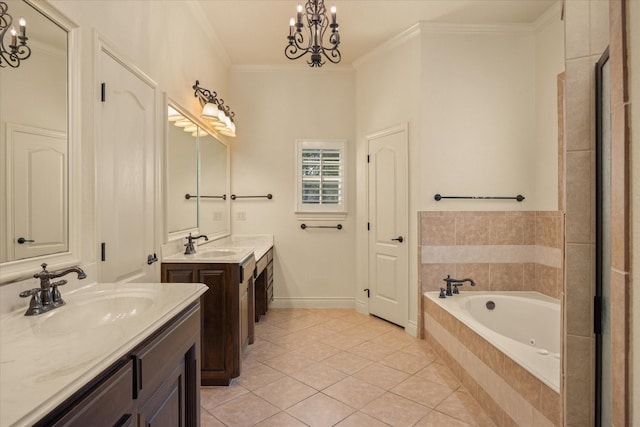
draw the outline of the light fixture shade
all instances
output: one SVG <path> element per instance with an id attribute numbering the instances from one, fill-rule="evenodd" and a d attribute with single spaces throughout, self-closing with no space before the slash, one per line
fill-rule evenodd
<path id="1" fill-rule="evenodd" d="M 219 132 L 220 134 L 231 137 L 236 137 L 235 131 L 234 131 L 229 128 L 223 128 L 225 129 L 220 129 Z"/>
<path id="2" fill-rule="evenodd" d="M 174 125 L 178 127 L 186 127 L 194 124 L 189 120 L 187 119 L 182 119 L 174 122 Z"/>
<path id="3" fill-rule="evenodd" d="M 168 121 L 173 122 L 186 119 L 179 113 L 179 112 L 170 106 L 168 106 Z"/>
<path id="4" fill-rule="evenodd" d="M 198 128 L 198 130 L 194 131 L 192 134 L 193 137 L 204 137 L 208 135 L 208 132 L 207 132 L 201 128 Z"/>
<path id="5" fill-rule="evenodd" d="M 213 122 L 218 122 L 219 120 L 219 115 L 220 111 L 215 103 L 209 103 L 204 104 L 201 116 L 204 119 L 209 120 Z"/>
<path id="6" fill-rule="evenodd" d="M 194 124 L 192 124 L 192 125 L 184 127 L 183 129 L 185 132 L 189 132 L 189 133 L 197 131 L 198 127 Z"/>

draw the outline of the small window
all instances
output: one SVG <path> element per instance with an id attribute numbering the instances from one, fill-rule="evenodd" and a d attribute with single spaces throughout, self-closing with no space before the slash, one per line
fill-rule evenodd
<path id="1" fill-rule="evenodd" d="M 345 212 L 346 208 L 345 197 L 345 141 L 331 141 L 297 140 L 297 167 L 297 204 L 296 211 L 302 213 L 335 212 Z"/>

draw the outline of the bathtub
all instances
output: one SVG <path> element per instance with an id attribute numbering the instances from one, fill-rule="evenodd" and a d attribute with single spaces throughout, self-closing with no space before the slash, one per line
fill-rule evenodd
<path id="1" fill-rule="evenodd" d="M 552 389 L 559 393 L 560 385 L 560 328 L 561 318 L 559 301 L 535 292 L 467 292 L 441 299 L 438 292 L 426 292 L 424 295 L 455 317 Z"/>

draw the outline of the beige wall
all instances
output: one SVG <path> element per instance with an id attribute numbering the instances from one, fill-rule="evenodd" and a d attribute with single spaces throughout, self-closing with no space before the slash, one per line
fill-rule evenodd
<path id="1" fill-rule="evenodd" d="M 368 269 L 367 200 L 367 169 L 365 160 L 367 153 L 366 137 L 370 134 L 404 123 L 408 123 L 409 157 L 409 229 L 407 244 L 409 245 L 409 276 L 408 293 L 409 309 L 407 331 L 417 335 L 417 257 L 418 242 L 414 240 L 417 235 L 417 205 L 420 192 L 419 171 L 422 167 L 421 160 L 421 133 L 419 88 L 421 84 L 420 39 L 418 27 L 414 27 L 389 42 L 356 63 L 356 124 L 357 146 L 356 150 L 357 186 L 357 217 L 356 254 L 357 267 L 355 288 L 358 310 L 368 313 L 368 303 L 363 290 L 367 288 Z"/>
<path id="2" fill-rule="evenodd" d="M 348 68 L 311 69 L 303 64 L 293 64 L 288 67 L 233 67 L 230 76 L 230 89 L 233 108 L 237 118 L 238 136 L 231 144 L 231 192 L 240 195 L 258 195 L 273 194 L 273 199 L 239 200 L 232 202 L 232 230 L 234 234 L 273 234 L 275 247 L 274 268 L 274 306 L 279 307 L 353 307 L 355 290 L 355 243 L 356 169 L 355 144 L 354 71 Z M 296 180 L 295 147 L 296 139 L 316 139 L 343 139 L 347 141 L 346 165 L 347 217 L 342 219 L 309 220 L 309 215 L 295 215 Z M 304 222 L 309 225 L 343 225 L 343 229 L 303 230 L 299 226 Z"/>

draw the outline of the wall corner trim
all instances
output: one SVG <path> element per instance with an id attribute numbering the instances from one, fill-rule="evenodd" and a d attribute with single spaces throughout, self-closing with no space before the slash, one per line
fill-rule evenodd
<path id="1" fill-rule="evenodd" d="M 419 35 L 422 27 L 421 23 L 417 23 L 372 50 L 353 61 L 353 67 L 356 69 L 360 67 L 364 64 L 378 56 L 387 52 Z"/>

